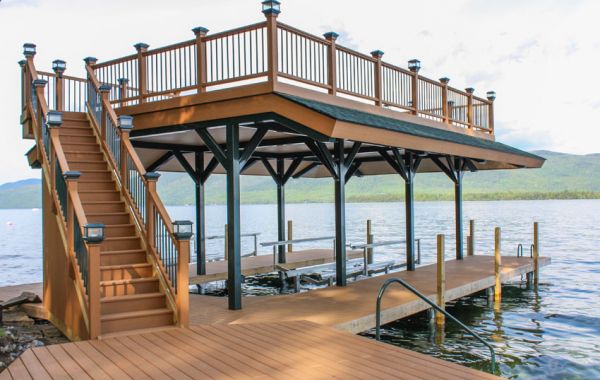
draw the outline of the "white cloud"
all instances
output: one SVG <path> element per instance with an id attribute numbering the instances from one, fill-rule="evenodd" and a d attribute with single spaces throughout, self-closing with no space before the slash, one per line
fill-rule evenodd
<path id="1" fill-rule="evenodd" d="M 318 35 L 331 30 L 341 34 L 340 42 L 366 53 L 378 48 L 385 52 L 384 60 L 404 66 L 410 58 L 420 58 L 423 63 L 423 74 L 433 78 L 447 76 L 452 79 L 451 84 L 460 88 L 474 87 L 480 95 L 493 88 L 498 94 L 495 110 L 498 136 L 506 142 L 525 148 L 539 148 L 577 153 L 600 152 L 600 107 L 598 66 L 600 62 L 600 29 L 597 22 L 600 6 L 598 1 L 519 1 L 442 0 L 412 1 L 384 0 L 373 2 L 338 0 L 283 0 L 281 21 Z M 68 62 L 68 72 L 72 75 L 83 75 L 82 58 L 91 54 L 101 60 L 133 53 L 133 43 L 144 41 L 155 47 L 192 38 L 191 27 L 202 25 L 215 32 L 262 20 L 259 0 L 184 1 L 168 2 L 155 0 L 135 1 L 3 0 L 0 4 L 0 84 L 0 123 L 2 127 L 0 183 L 39 175 L 27 167 L 23 155 L 33 143 L 22 140 L 19 124 L 19 79 L 17 61 L 21 59 L 21 45 L 25 42 L 38 43 L 37 66 L 47 69 L 53 59 L 62 58 Z"/>

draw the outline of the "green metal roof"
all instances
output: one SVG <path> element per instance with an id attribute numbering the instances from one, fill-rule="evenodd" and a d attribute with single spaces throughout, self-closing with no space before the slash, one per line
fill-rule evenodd
<path id="1" fill-rule="evenodd" d="M 276 93 L 280 96 L 315 111 L 337 120 L 404 133 L 410 135 L 455 143 L 512 154 L 545 161 L 543 157 L 518 149 L 502 143 L 475 137 L 442 129 L 435 128 L 378 115 L 312 100 L 288 94 L 280 93 Z"/>

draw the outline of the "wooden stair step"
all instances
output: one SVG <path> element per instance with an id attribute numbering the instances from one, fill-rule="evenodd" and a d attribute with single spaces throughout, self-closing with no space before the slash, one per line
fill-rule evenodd
<path id="1" fill-rule="evenodd" d="M 95 135 L 92 133 L 84 135 L 79 134 L 75 133 L 61 131 L 59 135 L 62 144 L 66 142 L 71 143 L 92 143 L 97 145 L 97 141 Z"/>
<path id="2" fill-rule="evenodd" d="M 135 250 L 141 248 L 141 241 L 139 237 L 134 235 L 135 236 L 115 237 L 106 237 L 100 246 L 101 251 L 107 251 L 130 250 Z"/>
<path id="3" fill-rule="evenodd" d="M 116 238 L 133 237 L 137 237 L 136 232 L 135 224 L 129 223 L 131 224 L 121 224 L 109 225 L 105 226 L 105 238 Z M 116 202 L 117 204 L 121 204 L 123 202 Z M 86 210 L 86 206 L 84 204 L 84 210 Z"/>
<path id="4" fill-rule="evenodd" d="M 155 293 L 159 291 L 159 279 L 152 277 L 148 278 L 126 279 L 122 280 L 100 281 L 100 291 L 101 297 L 108 297 L 129 295 L 147 293 Z"/>
<path id="5" fill-rule="evenodd" d="M 82 205 L 86 213 L 101 212 L 117 212 L 125 210 L 125 202 L 118 200 L 120 201 L 82 201 Z"/>
<path id="6" fill-rule="evenodd" d="M 103 266 L 128 265 L 129 264 L 142 264 L 147 263 L 146 251 L 142 249 L 137 249 L 133 250 L 105 251 L 101 251 L 100 256 L 100 265 Z"/>
<path id="7" fill-rule="evenodd" d="M 130 216 L 128 212 L 111 212 L 109 213 L 88 213 L 87 218 L 90 223 L 102 223 L 106 225 L 125 224 L 130 224 Z"/>
<path id="8" fill-rule="evenodd" d="M 102 201 L 120 201 L 121 197 L 119 192 L 115 190 L 93 190 L 83 191 L 79 190 L 79 194 L 82 202 L 95 201 L 101 202 Z"/>
<path id="9" fill-rule="evenodd" d="M 101 274 L 101 281 L 111 281 L 138 278 L 151 277 L 153 272 L 152 268 L 152 264 L 146 262 L 146 263 L 133 264 L 113 265 L 103 266 L 100 268 Z"/>
<path id="10" fill-rule="evenodd" d="M 74 136 L 90 137 L 91 136 L 95 138 L 95 136 L 94 131 L 90 128 L 73 127 L 69 127 L 61 126 L 61 130 L 59 136 L 65 135 Z"/>
<path id="11" fill-rule="evenodd" d="M 85 112 L 73 112 L 63 111 L 62 114 L 63 120 L 73 120 L 78 121 L 80 120 L 87 121 L 87 113 Z"/>
<path id="12" fill-rule="evenodd" d="M 72 151 L 91 153 L 96 153 L 100 151 L 100 149 L 97 143 L 78 142 L 74 142 L 67 139 L 61 139 L 61 144 L 65 150 Z"/>
<path id="13" fill-rule="evenodd" d="M 73 160 L 68 160 L 70 168 L 74 170 L 77 170 L 82 172 L 86 170 L 108 170 L 107 162 L 103 161 L 77 160 L 71 159 Z"/>
<path id="14" fill-rule="evenodd" d="M 88 180 L 84 179 L 84 174 L 78 182 L 78 189 L 83 191 L 90 190 L 111 190 L 116 189 L 116 183 L 111 180 Z"/>
<path id="15" fill-rule="evenodd" d="M 157 292 L 155 293 L 147 293 L 131 295 L 108 297 L 101 299 L 101 314 L 105 315 L 122 313 L 166 308 L 166 297 L 164 293 Z"/>
<path id="16" fill-rule="evenodd" d="M 122 331 L 126 331 L 136 329 L 145 329 L 173 325 L 173 312 L 167 308 L 161 308 L 163 309 L 158 309 L 138 311 L 105 315 L 101 317 L 101 328 L 102 334 L 108 334 Z"/>
<path id="17" fill-rule="evenodd" d="M 85 170 L 80 170 L 81 174 L 81 180 L 92 181 L 113 181 L 112 172 L 106 169 L 83 169 Z"/>

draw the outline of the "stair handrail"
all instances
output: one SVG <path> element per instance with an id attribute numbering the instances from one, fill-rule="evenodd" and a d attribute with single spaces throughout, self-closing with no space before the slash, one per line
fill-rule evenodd
<path id="1" fill-rule="evenodd" d="M 90 62 L 86 62 L 86 70 L 88 77 L 88 113 L 100 138 L 102 146 L 115 173 L 126 202 L 132 211 L 145 246 L 151 253 L 150 257 L 157 271 L 159 280 L 165 291 L 168 301 L 172 307 L 179 322 L 187 321 L 187 306 L 179 308 L 187 294 L 185 282 L 187 275 L 181 276 L 179 261 L 186 259 L 182 255 L 181 243 L 175 236 L 171 219 L 156 190 L 157 173 L 147 173 L 129 139 L 129 131 L 133 127 L 131 118 L 126 116 L 117 116 L 109 100 L 110 86 L 104 86 L 98 81 Z M 113 138 L 116 143 L 110 140 L 111 133 Z"/>
<path id="2" fill-rule="evenodd" d="M 432 301 L 403 279 L 397 277 L 393 278 L 390 278 L 385 281 L 380 288 L 377 299 L 376 308 L 376 340 L 380 341 L 381 319 L 381 301 L 384 294 L 387 289 L 391 284 L 398 283 L 414 294 L 438 312 L 444 314 L 446 317 L 454 322 L 489 349 L 491 358 L 490 373 L 494 374 L 496 369 L 496 357 L 494 348 L 478 334 L 452 315 Z"/>
<path id="3" fill-rule="evenodd" d="M 53 212 L 57 214 L 61 231 L 64 235 L 69 272 L 69 276 L 73 279 L 83 318 L 89 337 L 94 338 L 98 335 L 100 322 L 99 286 L 89 286 L 95 278 L 99 279 L 100 270 L 99 265 L 99 245 L 90 245 L 83 239 L 84 233 L 84 228 L 88 223 L 77 190 L 77 181 L 80 173 L 71 171 L 59 138 L 60 128 L 49 128 L 48 122 L 48 115 L 50 111 L 44 92 L 43 83 L 38 82 L 38 73 L 34 65 L 33 55 L 28 55 L 23 70 L 24 85 L 26 108 L 30 116 L 35 141 L 41 152 L 38 158 L 44 168 L 43 173 L 53 201 Z"/>

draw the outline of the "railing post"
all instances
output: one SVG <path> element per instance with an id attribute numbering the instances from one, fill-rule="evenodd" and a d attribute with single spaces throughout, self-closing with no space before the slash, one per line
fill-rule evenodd
<path id="1" fill-rule="evenodd" d="M 180 327 L 187 327 L 189 324 L 189 273 L 190 245 L 190 240 L 192 235 L 191 228 L 189 234 L 183 233 L 175 233 L 178 254 L 177 271 L 177 298 L 176 303 L 177 305 L 178 323 Z M 187 223 L 191 225 L 191 221 Z"/>
<path id="2" fill-rule="evenodd" d="M 62 113 L 55 111 L 49 111 L 48 114 L 47 126 L 48 128 L 48 146 L 44 146 L 48 153 L 48 164 L 50 169 L 51 181 L 51 188 L 54 192 L 56 189 L 56 154 L 52 146 L 52 142 L 54 138 L 59 138 L 59 130 L 62 123 Z"/>
<path id="3" fill-rule="evenodd" d="M 438 234 L 437 237 L 437 304 L 441 309 L 445 309 L 445 287 L 446 283 L 445 276 L 445 236 L 442 234 Z M 439 328 L 443 328 L 445 321 L 445 315 L 439 312 L 436 312 L 436 326 Z"/>
<path id="4" fill-rule="evenodd" d="M 537 288 L 539 281 L 539 222 L 534 222 L 533 236 L 534 246 L 533 253 L 534 275 L 534 287 Z"/>
<path id="5" fill-rule="evenodd" d="M 200 26 L 192 29 L 193 33 L 195 34 L 196 40 L 196 67 L 197 89 L 198 93 L 206 92 L 207 74 L 207 68 L 206 43 L 204 39 L 209 31 L 208 29 Z"/>
<path id="6" fill-rule="evenodd" d="M 263 12 L 267 20 L 267 47 L 268 51 L 267 56 L 268 80 L 271 86 L 274 87 L 278 79 L 278 74 L 279 70 L 278 65 L 278 35 L 277 18 L 280 12 L 279 5 L 275 6 L 275 4 L 268 4 L 267 7 L 263 7 Z"/>
<path id="7" fill-rule="evenodd" d="M 466 88 L 465 91 L 466 91 L 468 95 L 467 102 L 468 100 L 467 107 L 467 113 L 468 127 L 469 129 L 473 129 L 474 125 L 473 110 L 473 98 L 474 88 Z"/>
<path id="8" fill-rule="evenodd" d="M 106 141 L 106 137 L 108 124 L 108 112 L 104 106 L 104 101 L 109 102 L 109 95 L 111 90 L 111 86 L 106 84 L 102 84 L 99 88 L 100 93 L 101 97 L 101 103 L 99 106 L 101 107 L 102 111 L 100 123 L 100 127 L 101 135 L 102 139 Z"/>
<path id="9" fill-rule="evenodd" d="M 119 115 L 118 118 L 118 127 L 120 131 L 121 142 L 120 151 L 120 164 L 121 182 L 125 188 L 129 190 L 129 188 L 127 168 L 128 155 L 126 143 L 129 139 L 129 134 L 133 127 L 133 117 L 125 115 Z"/>
<path id="10" fill-rule="evenodd" d="M 101 332 L 101 322 L 100 283 L 101 279 L 100 268 L 100 242 L 92 244 L 88 243 L 88 295 L 89 309 L 88 313 L 89 321 L 89 339 L 97 339 Z"/>
<path id="11" fill-rule="evenodd" d="M 469 222 L 469 231 L 468 242 L 467 255 L 470 256 L 474 256 L 475 252 L 475 221 L 471 219 Z"/>
<path id="12" fill-rule="evenodd" d="M 337 64 L 336 41 L 339 36 L 336 32 L 329 32 L 324 34 L 324 38 L 330 42 L 328 49 L 327 55 L 328 71 L 328 76 L 329 94 L 333 95 L 337 95 Z"/>
<path id="13" fill-rule="evenodd" d="M 119 78 L 118 81 L 119 87 L 118 98 L 122 101 L 119 103 L 120 107 L 124 107 L 127 103 L 121 99 L 123 99 L 127 98 L 127 87 L 129 82 L 129 78 Z"/>
<path id="14" fill-rule="evenodd" d="M 62 206 L 65 207 L 66 213 L 67 239 L 67 248 L 69 253 L 74 252 L 75 249 L 74 244 L 74 223 L 73 222 L 75 218 L 74 213 L 74 208 L 72 202 L 68 202 L 69 196 L 67 195 L 67 204 Z M 78 181 L 80 177 L 81 173 L 79 172 L 72 171 L 63 173 L 67 187 L 67 194 L 73 194 L 78 193 Z"/>
<path id="15" fill-rule="evenodd" d="M 139 98 L 139 104 L 144 103 L 147 90 L 147 68 L 145 59 L 144 54 L 148 49 L 149 45 L 145 43 L 138 43 L 133 46 L 137 50 L 138 70 L 138 76 Z"/>
<path id="16" fill-rule="evenodd" d="M 496 98 L 496 93 L 493 91 L 488 91 L 486 95 L 489 102 L 488 109 L 488 118 L 489 118 L 488 122 L 488 126 L 490 134 L 494 134 L 494 102 Z"/>
<path id="17" fill-rule="evenodd" d="M 501 295 L 502 291 L 501 286 L 501 231 L 500 227 L 495 227 L 494 261 L 495 283 L 494 292 L 494 296 L 495 308 L 499 310 L 501 299 Z"/>
<path id="18" fill-rule="evenodd" d="M 371 52 L 372 57 L 376 59 L 374 70 L 374 88 L 375 106 L 383 106 L 382 95 L 382 59 L 384 52 L 380 50 L 376 50 Z"/>
<path id="19" fill-rule="evenodd" d="M 289 240 L 293 240 L 293 224 L 292 220 L 288 220 L 287 225 L 287 239 Z M 293 246 L 292 244 L 288 244 L 287 249 L 288 252 L 292 252 L 293 250 Z"/>
<path id="20" fill-rule="evenodd" d="M 443 119 L 444 123 L 448 124 L 452 123 L 450 121 L 449 107 L 448 100 L 448 84 L 450 80 L 449 78 L 445 77 L 444 77 L 439 79 L 439 80 L 441 84 L 442 108 Z"/>
<path id="21" fill-rule="evenodd" d="M 418 78 L 418 73 L 421 67 L 421 62 L 417 59 L 413 59 L 408 62 L 408 66 L 411 72 L 412 72 L 411 87 L 412 100 L 411 104 L 413 108 L 412 112 L 414 115 L 418 115 L 419 106 L 418 101 L 419 97 Z"/>
<path id="22" fill-rule="evenodd" d="M 366 243 L 368 244 L 372 244 L 373 242 L 372 226 L 372 222 L 369 218 L 367 221 L 366 234 Z M 373 264 L 374 259 L 373 254 L 373 248 L 368 248 L 367 251 L 367 261 L 368 265 Z"/>
<path id="23" fill-rule="evenodd" d="M 66 69 L 66 62 L 62 60 L 54 60 L 52 63 L 52 68 L 56 75 L 55 82 L 55 109 L 58 111 L 64 111 L 64 85 L 63 74 Z"/>
<path id="24" fill-rule="evenodd" d="M 145 224 L 147 236 L 149 242 L 152 247 L 155 247 L 155 238 L 154 209 L 154 205 L 152 201 L 153 197 L 150 195 L 156 193 L 156 187 L 160 174 L 156 172 L 148 172 L 143 176 L 146 180 L 147 184 L 146 188 L 145 211 L 146 212 L 145 219 Z"/>
<path id="25" fill-rule="evenodd" d="M 27 95 L 27 88 L 31 86 L 25 84 L 29 82 L 27 80 L 27 73 L 26 68 L 27 60 L 21 60 L 18 62 L 21 72 L 21 116 L 21 124 L 26 119 L 25 114 L 26 116 L 26 107 L 28 98 Z"/>

